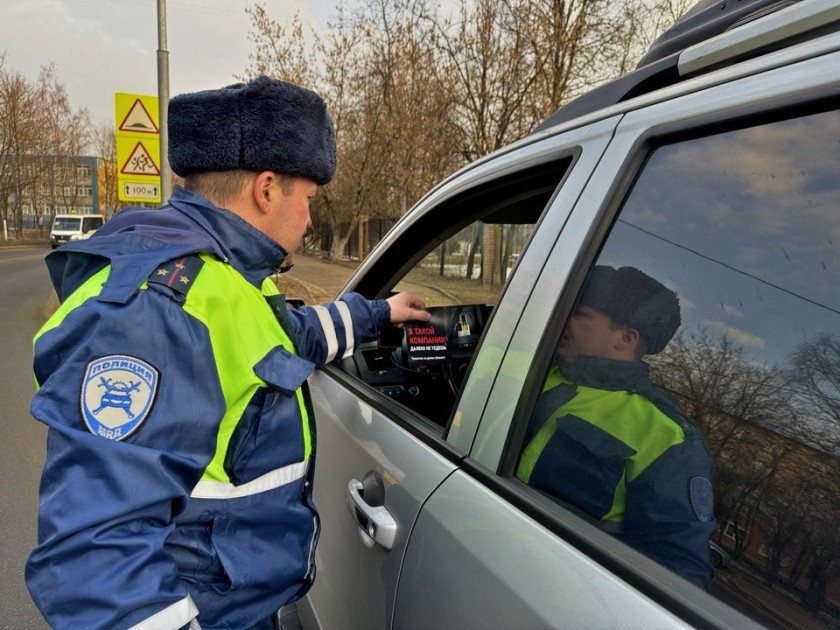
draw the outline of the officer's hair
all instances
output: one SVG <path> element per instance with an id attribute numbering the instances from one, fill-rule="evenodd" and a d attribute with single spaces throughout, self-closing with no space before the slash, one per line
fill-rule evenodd
<path id="1" fill-rule="evenodd" d="M 241 193 L 244 187 L 253 180 L 257 173 L 252 171 L 238 169 L 234 170 L 189 174 L 184 179 L 184 187 L 202 196 L 218 205 L 224 205 Z M 292 191 L 292 185 L 295 178 L 290 175 L 276 173 L 283 195 L 290 195 Z"/>

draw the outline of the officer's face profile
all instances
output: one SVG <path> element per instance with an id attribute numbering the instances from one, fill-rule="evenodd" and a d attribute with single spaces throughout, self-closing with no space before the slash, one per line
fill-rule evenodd
<path id="1" fill-rule="evenodd" d="M 615 324 L 608 316 L 594 308 L 579 304 L 575 308 L 566 324 L 558 345 L 558 355 L 569 362 L 575 362 L 579 356 L 588 356 L 622 360 L 632 360 L 636 358 L 635 354 L 639 338 L 638 334 L 635 330 Z"/>
<path id="2" fill-rule="evenodd" d="M 264 230 L 266 234 L 282 245 L 288 253 L 293 253 L 299 246 L 307 229 L 311 228 L 310 203 L 318 191 L 318 185 L 312 180 L 302 177 L 295 177 L 285 184 L 278 181 L 272 189 L 272 210 Z"/>

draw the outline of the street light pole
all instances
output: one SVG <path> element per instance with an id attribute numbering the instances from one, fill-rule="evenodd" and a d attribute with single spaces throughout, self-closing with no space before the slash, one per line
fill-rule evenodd
<path id="1" fill-rule="evenodd" d="M 166 26 L 166 0 L 157 0 L 158 26 L 158 35 L 159 43 L 157 52 L 158 78 L 159 123 L 160 155 L 161 195 L 162 202 L 167 202 L 172 192 L 172 177 L 169 165 L 168 152 L 168 113 L 169 91 L 169 71 Z"/>

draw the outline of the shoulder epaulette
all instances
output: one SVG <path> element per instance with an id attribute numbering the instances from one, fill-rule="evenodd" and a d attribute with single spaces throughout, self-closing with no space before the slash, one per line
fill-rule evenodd
<path id="1" fill-rule="evenodd" d="M 170 260 L 157 267 L 147 281 L 151 285 L 165 286 L 184 298 L 192 287 L 195 280 L 205 263 L 199 255 L 191 255 Z"/>

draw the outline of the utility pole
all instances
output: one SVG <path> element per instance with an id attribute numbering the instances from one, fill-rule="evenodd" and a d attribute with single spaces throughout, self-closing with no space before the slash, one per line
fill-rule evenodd
<path id="1" fill-rule="evenodd" d="M 169 91 L 169 71 L 166 26 L 166 0 L 157 0 L 158 28 L 158 35 L 159 43 L 157 52 L 158 74 L 159 131 L 160 149 L 161 201 L 166 204 L 172 193 L 172 174 L 169 166 L 168 151 L 168 113 Z"/>

